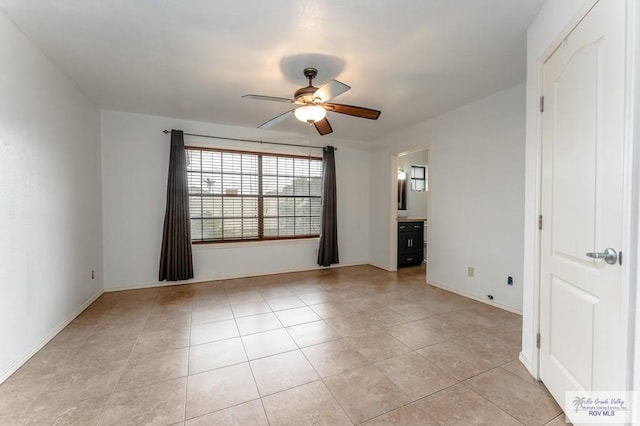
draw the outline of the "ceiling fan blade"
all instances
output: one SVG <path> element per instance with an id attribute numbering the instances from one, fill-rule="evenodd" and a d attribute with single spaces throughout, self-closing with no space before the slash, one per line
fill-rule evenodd
<path id="1" fill-rule="evenodd" d="M 333 132 L 332 128 L 330 124 L 326 118 L 323 119 L 315 122 L 314 125 L 316 129 L 320 135 L 325 135 Z"/>
<path id="2" fill-rule="evenodd" d="M 362 118 L 377 120 L 381 112 L 377 110 L 366 108 L 340 104 L 326 103 L 322 105 L 329 111 L 340 113 Z"/>
<path id="3" fill-rule="evenodd" d="M 245 95 L 243 95 L 242 98 L 253 99 L 258 100 L 275 101 L 282 102 L 293 103 L 296 101 L 292 99 L 278 97 L 268 96 L 249 94 Z"/>
<path id="4" fill-rule="evenodd" d="M 285 112 L 277 116 L 258 126 L 258 128 L 266 129 L 270 128 L 283 121 L 290 117 L 294 109 Z"/>
<path id="5" fill-rule="evenodd" d="M 335 80 L 332 80 L 327 83 L 318 89 L 314 94 L 314 98 L 317 98 L 324 102 L 336 97 L 345 92 L 349 90 L 351 87 L 339 81 Z"/>

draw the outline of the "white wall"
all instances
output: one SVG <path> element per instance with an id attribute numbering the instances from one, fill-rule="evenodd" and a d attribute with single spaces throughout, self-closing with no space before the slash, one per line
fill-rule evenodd
<path id="1" fill-rule="evenodd" d="M 426 167 L 428 162 L 428 151 L 425 149 L 398 156 L 398 164 L 399 168 L 403 168 L 407 174 L 407 209 L 410 218 L 427 218 L 428 195 L 428 191 L 411 191 L 411 166 L 422 166 Z"/>
<path id="2" fill-rule="evenodd" d="M 82 309 L 90 301 L 102 292 L 101 266 L 100 127 L 99 110 L 4 14 L 0 12 L 0 150 L 0 336 L 0 383 Z M 96 271 L 96 279 L 91 279 L 91 269 Z"/>
<path id="3" fill-rule="evenodd" d="M 537 331 L 537 324 L 534 324 L 534 287 L 537 281 L 537 273 L 535 265 L 535 257 L 538 249 L 537 240 L 537 218 L 539 207 L 536 199 L 537 183 L 537 165 L 538 159 L 537 138 L 539 100 L 537 91 L 538 67 L 539 61 L 552 42 L 577 14 L 582 7 L 592 0 L 565 0 L 561 1 L 547 0 L 530 26 L 527 35 L 527 71 L 526 94 L 526 136 L 525 159 L 524 251 L 523 314 L 523 343 L 521 359 L 532 372 L 534 341 L 534 336 Z"/>
<path id="4" fill-rule="evenodd" d="M 524 188 L 524 85 L 518 85 L 438 117 L 431 119 L 378 141 L 378 165 L 372 167 L 372 181 L 385 173 L 376 167 L 383 167 L 386 150 L 386 157 L 427 145 L 429 149 L 429 209 L 427 230 L 429 243 L 428 282 L 486 301 L 486 294 L 493 294 L 495 303 L 520 312 L 522 305 L 522 240 Z M 371 238 L 380 253 L 375 253 L 375 257 L 381 261 L 386 257 L 384 251 L 395 250 L 395 245 L 383 246 L 389 239 L 396 236 L 387 217 L 395 212 L 386 211 L 387 218 L 376 219 Z M 391 192 L 372 192 L 371 209 L 382 215 Z M 467 266 L 475 267 L 475 278 L 467 277 Z M 514 286 L 506 286 L 507 275 L 514 278 Z"/>
<path id="5" fill-rule="evenodd" d="M 394 231 L 396 224 L 397 198 L 397 159 L 392 159 L 387 146 L 379 147 L 373 147 L 370 157 L 370 177 L 369 237 L 371 242 L 369 248 L 369 263 L 380 268 L 391 271 L 395 271 L 397 267 L 396 262 L 396 255 L 397 245 L 395 241 L 397 235 Z"/>
<path id="6" fill-rule="evenodd" d="M 368 263 L 369 227 L 367 207 L 369 203 L 369 156 L 366 145 L 310 135 L 311 140 L 281 133 L 122 112 L 102 111 L 104 251 L 105 290 L 158 285 L 158 267 L 165 205 L 170 136 L 160 133 L 165 129 L 180 129 L 186 132 L 241 138 L 284 141 L 302 144 L 325 145 L 331 144 L 337 147 L 336 160 L 340 265 Z M 316 268 L 318 239 L 297 240 L 196 245 L 194 249 L 194 272 L 196 281 L 312 269 Z M 322 155 L 322 150 L 286 148 L 185 136 L 186 145 L 212 146 L 259 151 Z"/>

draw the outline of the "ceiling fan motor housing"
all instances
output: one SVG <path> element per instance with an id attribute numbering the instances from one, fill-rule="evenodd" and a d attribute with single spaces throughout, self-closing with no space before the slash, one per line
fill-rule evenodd
<path id="1" fill-rule="evenodd" d="M 317 69 L 312 67 L 308 67 L 303 70 L 304 75 L 309 81 L 308 86 L 299 89 L 294 93 L 294 97 L 295 101 L 303 103 L 317 103 L 317 101 L 313 95 L 318 89 L 317 87 L 313 86 L 312 81 L 317 75 Z"/>
<path id="2" fill-rule="evenodd" d="M 294 94 L 294 98 L 296 102 L 307 103 L 317 103 L 316 99 L 314 95 L 318 88 L 311 85 L 310 86 L 304 87 L 297 90 Z"/>

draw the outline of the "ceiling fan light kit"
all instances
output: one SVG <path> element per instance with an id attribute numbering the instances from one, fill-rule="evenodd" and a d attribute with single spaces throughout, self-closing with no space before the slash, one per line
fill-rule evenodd
<path id="1" fill-rule="evenodd" d="M 318 105 L 306 105 L 295 109 L 294 114 L 299 121 L 305 122 L 309 124 L 312 124 L 325 118 L 327 111 L 322 107 Z"/>
<path id="2" fill-rule="evenodd" d="M 292 111 L 298 120 L 309 124 L 313 124 L 320 135 L 325 135 L 333 132 L 331 126 L 326 118 L 327 111 L 363 118 L 375 120 L 379 117 L 381 111 L 354 106 L 331 103 L 326 102 L 349 90 L 351 87 L 337 80 L 332 80 L 319 88 L 315 87 L 312 83 L 318 72 L 316 68 L 306 67 L 303 72 L 309 83 L 308 86 L 298 89 L 294 94 L 293 99 L 269 96 L 247 94 L 242 97 L 244 98 L 291 103 L 301 105 L 277 116 L 262 124 L 258 128 L 269 128 L 287 119 Z"/>

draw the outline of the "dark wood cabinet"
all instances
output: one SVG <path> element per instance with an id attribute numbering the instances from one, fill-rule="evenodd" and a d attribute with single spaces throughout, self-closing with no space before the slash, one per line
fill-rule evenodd
<path id="1" fill-rule="evenodd" d="M 415 265 L 420 265 L 423 261 L 424 221 L 403 221 L 398 223 L 398 248 L 397 265 L 398 267 Z"/>

